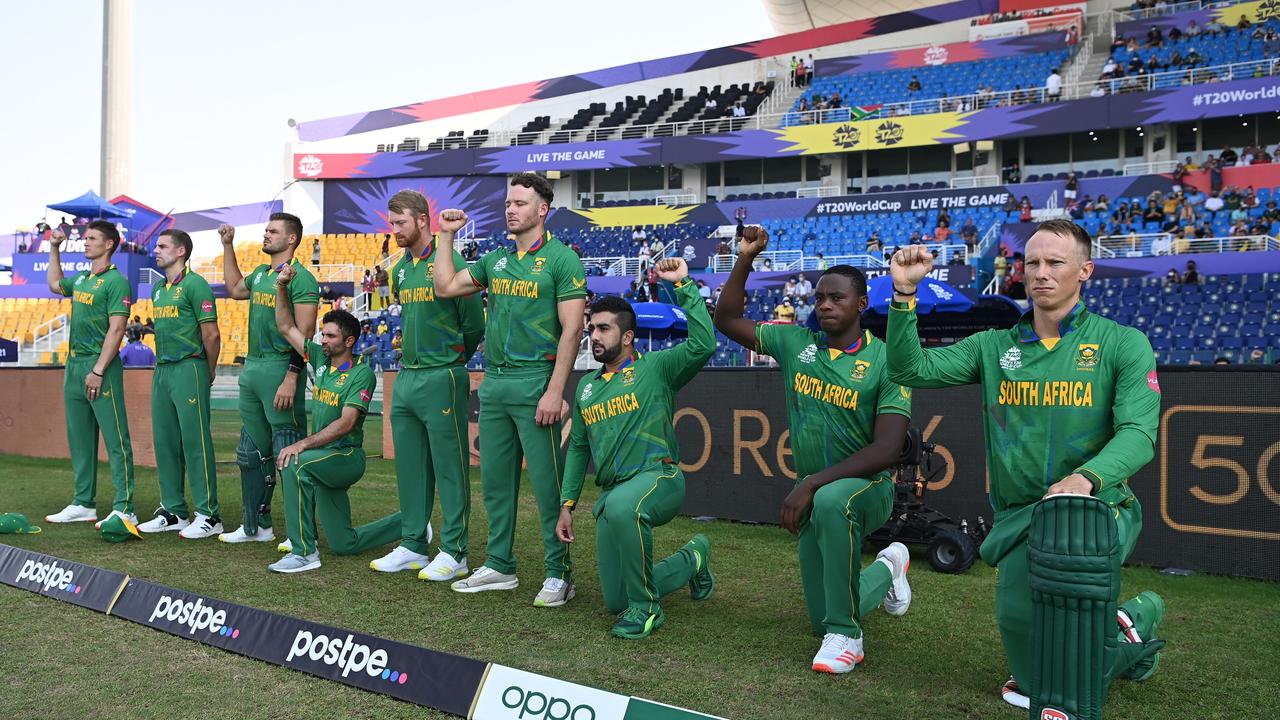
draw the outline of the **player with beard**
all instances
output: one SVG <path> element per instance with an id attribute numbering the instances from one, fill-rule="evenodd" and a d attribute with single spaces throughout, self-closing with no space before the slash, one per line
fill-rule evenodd
<path id="1" fill-rule="evenodd" d="M 262 250 L 270 260 L 254 269 L 246 278 L 239 270 L 234 245 L 235 228 L 225 224 L 218 229 L 223 248 L 224 281 L 229 298 L 249 301 L 247 358 L 238 380 L 239 391 L 238 406 L 242 427 L 235 455 L 242 479 L 243 525 L 235 531 L 219 535 L 219 541 L 233 543 L 273 541 L 270 507 L 276 476 L 275 458 L 281 449 L 296 442 L 305 434 L 306 422 L 303 394 L 306 378 L 302 371 L 304 362 L 275 327 L 276 275 L 287 265 L 294 267 L 298 275 L 290 284 L 289 300 L 296 318 L 296 324 L 308 338 L 315 328 L 319 291 L 315 276 L 294 257 L 302 235 L 302 224 L 298 217 L 284 212 L 272 214 L 264 230 Z"/>
<path id="2" fill-rule="evenodd" d="M 442 297 L 458 297 L 488 289 L 488 311 L 485 334 L 486 375 L 479 391 L 480 466 L 489 531 L 486 562 L 468 577 L 452 583 L 452 589 L 464 593 L 515 589 L 519 585 L 513 548 L 523 455 L 534 490 L 544 550 L 545 579 L 532 604 L 541 607 L 561 607 L 575 595 L 569 549 L 556 538 L 563 466 L 560 442 L 565 387 L 581 341 L 586 291 L 585 271 L 580 257 L 544 228 L 554 194 L 548 180 L 525 172 L 512 177 L 505 204 L 507 230 L 514 238 L 513 247 L 499 247 L 468 268 L 458 269 L 451 253 L 438 253 L 434 268 L 435 293 Z M 439 242 L 448 248 L 468 218 L 462 210 L 445 209 L 439 215 Z"/>
<path id="3" fill-rule="evenodd" d="M 387 555 L 371 562 L 370 568 L 384 573 L 416 568 L 420 579 L 445 582 L 466 575 L 471 506 L 469 437 L 467 421 L 470 387 L 466 364 L 483 337 L 484 311 L 478 294 L 454 299 L 436 295 L 432 277 L 436 253 L 451 253 L 455 267 L 466 265 L 451 243 L 442 249 L 431 233 L 428 199 L 416 190 L 402 190 L 388 201 L 388 217 L 398 247 L 405 250 L 390 273 L 392 292 L 401 307 L 402 354 L 390 406 L 402 531 L 401 543 Z M 432 533 L 430 522 L 435 493 L 439 492 L 442 520 L 440 548 L 434 560 L 427 555 Z"/>
<path id="4" fill-rule="evenodd" d="M 635 350 L 636 316 L 628 301 L 612 295 L 597 299 L 591 307 L 590 334 L 593 356 L 605 367 L 582 378 L 575 393 L 570 445 L 566 462 L 557 535 L 565 544 L 574 542 L 573 517 L 590 459 L 596 468 L 595 483 L 603 489 L 591 510 L 596 521 L 599 576 L 607 610 L 619 616 L 611 634 L 632 640 L 646 637 L 665 622 L 659 598 L 687 585 L 694 599 L 709 598 L 716 584 L 709 565 L 711 546 L 707 537 L 699 533 L 680 550 L 658 563 L 653 562 L 652 529 L 671 521 L 684 502 L 685 488 L 673 422 L 675 394 L 696 375 L 716 350 L 715 336 L 706 306 L 682 258 L 666 258 L 655 266 L 659 278 L 672 283 L 688 321 L 688 339 L 671 348 L 642 355 Z"/>

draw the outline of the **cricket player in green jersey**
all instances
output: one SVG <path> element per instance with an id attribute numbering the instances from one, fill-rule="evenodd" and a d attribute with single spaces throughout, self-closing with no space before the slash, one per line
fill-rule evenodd
<path id="1" fill-rule="evenodd" d="M 466 364 L 483 337 L 484 309 L 478 294 L 451 299 L 436 296 L 431 273 L 437 253 L 451 253 L 455 266 L 463 266 L 462 257 L 451 245 L 441 248 L 431 234 L 428 200 L 417 190 L 402 190 L 388 201 L 388 217 L 398 247 L 405 250 L 389 274 L 393 295 L 401 306 L 402 352 L 390 407 L 402 528 L 401 543 L 387 555 L 371 562 L 369 567 L 384 573 L 416 568 L 422 580 L 451 581 L 466 574 L 471 507 L 468 408 L 470 385 Z M 439 493 L 442 518 L 440 549 L 434 559 L 427 556 L 432 534 L 430 522 L 435 493 Z"/>
<path id="2" fill-rule="evenodd" d="M 579 500 L 589 459 L 596 468 L 595 483 L 603 489 L 591 512 L 596 519 L 598 567 L 606 608 L 618 617 L 611 634 L 620 638 L 640 639 L 663 625 L 665 616 L 658 599 L 687 585 L 694 599 L 703 600 L 713 593 L 715 580 L 710 568 L 710 541 L 700 533 L 674 554 L 660 562 L 654 562 L 652 529 L 670 521 L 683 505 L 686 490 L 673 423 L 676 393 L 696 375 L 715 351 L 716 343 L 711 318 L 682 258 L 667 258 L 655 266 L 659 278 L 675 284 L 676 296 L 688 319 L 689 339 L 671 348 L 642 355 L 634 349 L 636 316 L 629 302 L 617 296 L 602 297 L 593 303 L 589 328 L 593 355 L 604 367 L 583 377 L 575 391 L 570 443 L 566 464 L 556 536 L 566 544 L 574 542 L 573 511 Z"/>
<path id="3" fill-rule="evenodd" d="M 210 392 L 221 347 L 214 296 L 207 281 L 187 266 L 194 245 L 188 233 L 177 229 L 161 231 L 154 249 L 156 264 L 165 274 L 165 282 L 152 287 L 157 366 L 153 372 L 152 399 L 152 429 L 162 505 L 153 519 L 137 526 L 142 533 L 178 531 L 182 538 L 193 539 L 212 537 L 224 532 L 219 513 L 214 450 L 210 427 Z M 191 491 L 196 515 L 190 519 L 184 493 L 184 472 Z"/>
<path id="4" fill-rule="evenodd" d="M 774 357 L 782 371 L 792 449 L 798 481 L 781 506 L 781 524 L 798 538 L 801 575 L 811 628 L 824 638 L 810 665 L 814 671 L 840 674 L 852 671 L 864 656 L 864 618 L 882 602 L 887 613 L 898 617 L 908 611 L 913 596 L 906 575 L 910 558 L 906 547 L 897 542 L 882 550 L 866 569 L 859 569 L 863 537 L 884 525 L 892 510 L 894 490 L 889 469 L 901 454 L 911 411 L 910 390 L 888 381 L 884 344 L 860 327 L 860 317 L 867 304 L 866 275 L 850 265 L 834 265 L 823 272 L 815 288 L 815 309 L 821 332 L 790 324 L 756 323 L 743 317 L 745 286 L 755 259 L 767 248 L 768 234 L 761 226 L 744 227 L 739 254 L 716 307 L 716 327 L 748 349 Z"/>
<path id="5" fill-rule="evenodd" d="M 457 269 L 451 253 L 438 253 L 434 269 L 435 293 L 448 298 L 489 290 L 484 352 L 487 372 L 479 390 L 482 487 L 489 528 L 486 562 L 471 575 L 452 584 L 454 590 L 465 593 L 515 589 L 519 583 L 513 549 L 522 455 L 533 485 L 544 546 L 545 579 L 533 605 L 543 607 L 562 606 L 575 595 L 569 549 L 556 538 L 555 528 L 559 515 L 563 458 L 560 444 L 562 415 L 567 407 L 562 396 L 581 341 L 586 291 L 585 272 L 580 258 L 543 227 L 554 195 L 547 179 L 527 172 L 512 177 L 505 205 L 508 232 L 514 236 L 514 246 L 495 249 L 469 268 Z M 439 244 L 448 248 L 468 217 L 460 210 L 447 209 L 439 213 Z"/>
<path id="6" fill-rule="evenodd" d="M 275 314 L 278 332 L 311 366 L 314 373 L 311 434 L 280 450 L 276 463 L 284 480 L 283 496 L 290 552 L 267 568 L 277 573 L 298 573 L 320 568 L 321 562 L 317 544 L 317 517 L 331 548 L 338 555 L 356 554 L 392 541 L 400 536 L 401 520 L 399 512 L 358 527 L 353 527 L 347 490 L 362 478 L 366 466 L 363 426 L 376 385 L 374 372 L 363 358 L 355 358 L 351 352 L 360 335 L 359 321 L 343 310 L 330 311 L 321 319 L 320 344 L 312 342 L 295 324 L 290 284 L 302 276 L 296 267 L 286 265 L 275 280 L 277 291 Z"/>
<path id="7" fill-rule="evenodd" d="M 119 514 L 132 523 L 137 523 L 133 502 L 136 483 L 123 387 L 123 367 L 118 357 L 131 303 L 129 283 L 110 260 L 121 239 L 117 228 L 109 222 L 100 220 L 89 223 L 84 236 L 84 254 L 91 268 L 66 278 L 61 268 L 60 245 L 67 238 L 59 229 L 52 232 L 47 277 L 48 288 L 57 295 L 73 298 L 69 333 L 70 355 L 66 363 L 64 379 L 64 400 L 69 448 L 74 480 L 73 502 L 59 512 L 45 517 L 50 524 L 98 520 L 95 506 L 99 430 L 108 453 L 114 489 L 113 509 L 107 517 Z"/>
<path id="8" fill-rule="evenodd" d="M 1119 562 L 1131 554 L 1142 525 L 1142 509 L 1127 481 L 1153 457 L 1161 396 L 1151 344 L 1141 332 L 1091 313 L 1080 300 L 1081 287 L 1094 271 L 1088 232 L 1066 219 L 1041 222 L 1025 248 L 1026 285 L 1033 306 L 1012 329 L 983 331 L 946 348 L 921 349 L 914 309 L 915 293 L 931 268 L 934 258 L 920 245 L 900 249 L 891 261 L 894 292 L 887 328 L 890 379 L 914 388 L 933 388 L 978 383 L 982 385 L 987 471 L 996 523 L 980 549 L 983 560 L 999 569 L 995 612 L 1012 677 L 1001 691 L 1009 703 L 1028 708 L 1047 671 L 1104 690 L 1113 674 L 1143 680 L 1155 672 L 1159 656 L 1153 641 L 1163 616 L 1163 600 L 1148 591 L 1114 609 L 1119 590 Z M 1056 496 L 1091 496 L 1102 502 L 1113 541 L 1096 548 L 1098 555 L 1117 559 L 1101 587 L 1110 589 L 1111 616 L 1088 617 L 1082 610 L 1058 623 L 1057 629 L 1042 626 L 1033 610 L 1033 592 L 1051 601 L 1057 592 L 1036 578 L 1051 578 L 1055 570 L 1040 568 L 1045 555 L 1028 552 L 1029 540 L 1042 543 L 1053 530 L 1033 524 L 1033 515 Z M 1057 645 L 1065 654 L 1079 637 L 1114 655 L 1118 642 L 1136 645 L 1118 651 L 1135 662 L 1128 667 L 1103 667 L 1092 652 L 1055 659 Z M 1074 530 L 1063 537 L 1088 550 L 1095 540 L 1079 531 L 1085 523 L 1072 519 Z M 1072 570 L 1075 560 L 1062 560 L 1058 569 Z M 1071 630 L 1071 639 L 1053 637 L 1064 628 Z"/>
<path id="9" fill-rule="evenodd" d="M 275 320 L 276 291 L 275 282 L 279 271 L 287 265 L 295 268 L 298 276 L 290 285 L 289 301 L 299 327 L 307 335 L 315 325 L 319 291 L 314 275 L 294 256 L 303 233 L 302 223 L 296 216 L 286 213 L 272 213 L 263 234 L 263 251 L 270 259 L 244 277 L 238 266 L 234 246 L 235 228 L 224 224 L 218 229 L 224 249 L 224 281 L 230 298 L 249 301 L 247 356 L 239 380 L 238 404 L 242 427 L 235 457 L 241 473 L 243 525 L 235 531 L 219 535 L 219 541 L 231 543 L 274 541 L 270 509 L 276 478 L 275 459 L 281 449 L 298 441 L 305 433 L 306 423 L 303 391 L 305 386 L 304 360 L 277 331 Z"/>

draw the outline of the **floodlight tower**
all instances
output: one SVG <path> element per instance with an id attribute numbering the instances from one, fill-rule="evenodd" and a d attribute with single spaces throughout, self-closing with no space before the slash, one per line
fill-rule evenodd
<path id="1" fill-rule="evenodd" d="M 107 198 L 130 192 L 131 178 L 132 51 L 133 47 L 132 20 L 133 0 L 103 0 L 103 35 L 101 131 L 100 193 Z"/>

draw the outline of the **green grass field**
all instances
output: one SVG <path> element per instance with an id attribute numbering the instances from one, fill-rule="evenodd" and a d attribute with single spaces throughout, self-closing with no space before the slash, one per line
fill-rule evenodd
<path id="1" fill-rule="evenodd" d="M 112 546 L 98 538 L 89 524 L 50 526 L 35 536 L 2 536 L 6 543 L 231 601 L 733 718 L 1026 718 L 998 700 L 998 687 L 1007 676 L 993 616 L 995 572 L 980 564 L 961 577 L 934 573 L 919 555 L 911 573 L 916 598 L 908 615 L 893 619 L 878 611 L 866 621 L 867 659 L 853 674 L 837 677 L 814 674 L 807 665 L 819 642 L 809 634 L 792 538 L 779 528 L 679 518 L 655 532 L 659 555 L 675 550 L 697 531 L 711 536 L 719 588 L 711 600 L 695 603 L 681 592 L 664 601 L 668 624 L 646 641 L 613 640 L 595 581 L 594 535 L 589 513 L 579 513 L 575 551 L 579 597 L 562 609 L 535 609 L 530 604 L 543 578 L 532 496 L 524 495 L 517 548 L 523 585 L 516 591 L 463 596 L 409 574 L 381 575 L 367 569 L 368 561 L 386 550 L 348 559 L 325 553 L 323 569 L 298 576 L 270 575 L 265 566 L 277 557 L 274 546 L 180 541 L 175 533 Z M 168 718 L 197 714 L 223 718 L 435 718 L 442 714 L 246 658 L 0 584 L 0 708 L 11 717 Z M 1280 644 L 1276 644 L 1280 585 L 1205 576 L 1178 578 L 1137 567 L 1125 571 L 1126 596 L 1147 587 L 1164 595 L 1168 608 L 1163 632 L 1169 642 L 1158 674 L 1145 684 L 1113 684 L 1107 718 L 1267 718 L 1280 673 Z M 63 507 L 70 497 L 71 479 L 67 462 L 5 456 L 0 511 L 22 511 L 34 520 Z M 394 511 L 397 505 L 392 463 L 378 458 L 350 495 L 357 523 Z M 233 464 L 221 464 L 223 517 L 239 520 L 239 476 Z M 238 425 L 233 412 L 214 417 L 218 457 L 231 461 Z M 137 508 L 147 518 L 159 500 L 154 470 L 139 468 Z M 476 475 L 471 564 L 483 561 L 486 524 Z M 110 503 L 109 472 L 102 465 L 99 509 Z M 367 447 L 381 448 L 381 423 L 369 422 Z"/>

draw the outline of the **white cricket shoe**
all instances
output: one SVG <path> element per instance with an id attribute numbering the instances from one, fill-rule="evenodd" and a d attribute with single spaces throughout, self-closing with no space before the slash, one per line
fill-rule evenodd
<path id="1" fill-rule="evenodd" d="M 292 547 L 290 539 L 286 537 L 282 542 L 278 544 L 276 549 L 280 553 L 288 553 L 292 552 Z"/>
<path id="2" fill-rule="evenodd" d="M 276 562 L 268 565 L 268 569 L 273 572 L 289 574 L 304 572 L 321 568 L 320 554 L 316 552 L 305 556 L 289 553 Z"/>
<path id="3" fill-rule="evenodd" d="M 178 533 L 180 537 L 186 539 L 201 539 L 221 535 L 224 531 L 223 525 L 220 518 L 206 516 L 197 512 L 191 522 Z"/>
<path id="4" fill-rule="evenodd" d="M 576 595 L 573 583 L 557 578 L 547 578 L 544 582 L 542 588 L 536 596 L 533 603 L 535 607 L 559 607 L 564 605 Z"/>
<path id="5" fill-rule="evenodd" d="M 512 590 L 518 587 L 519 581 L 517 575 L 500 573 L 486 566 L 481 566 L 467 578 L 453 582 L 450 587 L 455 591 L 463 593 L 473 593 L 497 590 Z"/>
<path id="6" fill-rule="evenodd" d="M 96 522 L 97 520 L 96 509 L 70 504 L 60 511 L 56 513 L 45 516 L 45 521 L 51 523 Z"/>
<path id="7" fill-rule="evenodd" d="M 155 515 L 152 519 L 137 526 L 139 531 L 145 533 L 157 533 L 171 531 L 180 531 L 186 528 L 190 522 L 181 518 L 161 507 L 156 510 Z"/>
<path id="8" fill-rule="evenodd" d="M 100 529 L 102 523 L 113 516 L 118 516 L 136 526 L 138 523 L 138 519 L 135 513 L 124 513 L 114 510 L 111 513 L 94 523 L 95 529 Z"/>
<path id="9" fill-rule="evenodd" d="M 249 542 L 268 542 L 275 539 L 272 529 L 268 527 L 264 528 L 259 528 L 257 532 L 251 535 L 246 532 L 243 525 L 234 531 L 229 533 L 223 533 L 218 536 L 219 542 L 231 543 L 235 544 Z"/>
<path id="10" fill-rule="evenodd" d="M 901 543 L 894 542 L 877 554 L 877 561 L 882 562 L 889 566 L 892 573 L 892 584 L 885 597 L 883 603 L 884 611 L 892 616 L 902 616 L 907 612 L 912 601 L 912 591 L 907 578 L 907 572 L 910 562 L 910 555 L 906 546 Z"/>
<path id="11" fill-rule="evenodd" d="M 424 580 L 442 582 L 465 576 L 468 571 L 466 558 L 456 559 L 447 552 L 440 551 L 430 563 L 418 573 L 418 578 Z"/>
<path id="12" fill-rule="evenodd" d="M 425 568 L 429 560 L 428 556 L 414 552 L 402 546 L 397 546 L 388 554 L 369 563 L 369 567 L 377 572 L 392 573 L 407 570 L 419 570 Z"/>
<path id="13" fill-rule="evenodd" d="M 824 637 L 822 645 L 818 652 L 813 658 L 811 666 L 814 671 L 836 674 L 843 674 L 852 671 L 859 662 L 864 659 L 862 638 L 853 638 L 835 633 L 827 633 Z"/>

